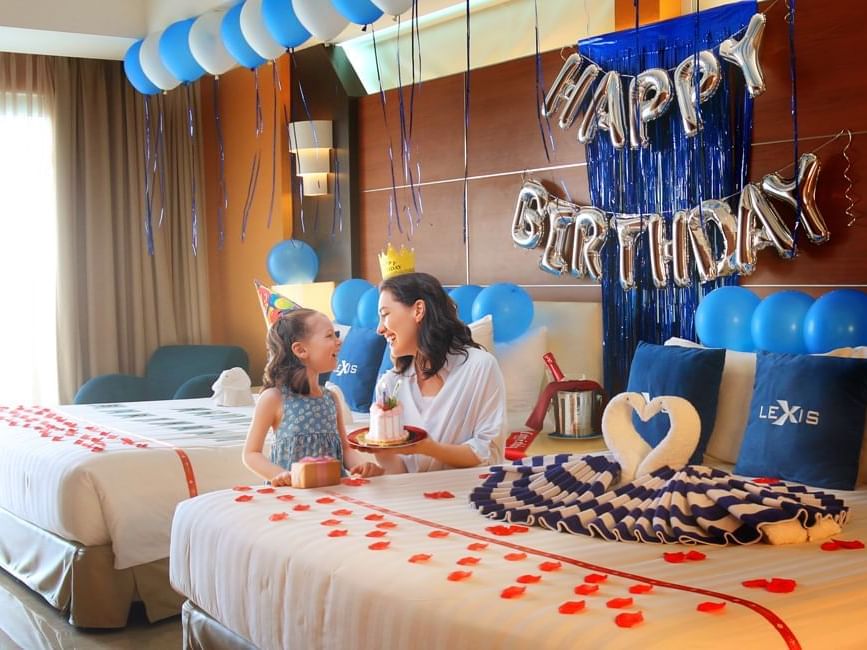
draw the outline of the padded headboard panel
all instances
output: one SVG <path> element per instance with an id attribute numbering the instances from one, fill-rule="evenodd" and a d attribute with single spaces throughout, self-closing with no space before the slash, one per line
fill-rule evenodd
<path id="1" fill-rule="evenodd" d="M 602 382 L 602 319 L 601 302 L 559 302 L 537 301 L 534 305 L 534 320 L 531 327 L 546 326 L 548 331 L 549 351 L 553 353 L 561 369 L 568 379 L 577 379 L 583 375 L 587 378 Z"/>

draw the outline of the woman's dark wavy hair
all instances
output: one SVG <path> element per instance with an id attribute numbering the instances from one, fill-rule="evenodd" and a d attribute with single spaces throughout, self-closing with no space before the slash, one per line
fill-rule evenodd
<path id="1" fill-rule="evenodd" d="M 396 301 L 411 308 L 419 299 L 425 303 L 425 315 L 419 324 L 418 337 L 418 349 L 426 364 L 422 372 L 425 378 L 433 377 L 444 366 L 448 354 L 460 353 L 466 358 L 468 348 L 482 347 L 473 341 L 469 327 L 458 318 L 456 305 L 446 293 L 439 281 L 434 277 L 425 273 L 408 273 L 386 279 L 379 286 L 380 291 L 389 291 Z M 413 362 L 414 357 L 409 355 L 398 358 L 395 362 L 395 368 L 400 373 L 405 372 Z"/>
<path id="2" fill-rule="evenodd" d="M 263 389 L 274 387 L 282 389 L 284 385 L 295 394 L 309 395 L 310 389 L 306 367 L 291 349 L 292 343 L 305 340 L 309 334 L 308 321 L 317 311 L 310 309 L 296 309 L 282 315 L 269 329 L 267 337 L 267 349 L 268 357 L 263 376 Z"/>

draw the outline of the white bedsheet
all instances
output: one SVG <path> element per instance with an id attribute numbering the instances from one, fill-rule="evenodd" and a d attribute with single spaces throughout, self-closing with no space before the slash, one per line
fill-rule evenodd
<path id="1" fill-rule="evenodd" d="M 822 551 L 818 543 L 781 547 L 757 545 L 747 547 L 699 548 L 708 559 L 675 564 L 664 561 L 663 552 L 688 551 L 695 547 L 608 542 L 535 528 L 501 537 L 485 529 L 501 523 L 483 518 L 467 505 L 467 493 L 479 480 L 480 469 L 381 477 L 361 487 L 344 486 L 307 491 L 282 488 L 273 493 L 220 491 L 179 503 L 173 524 L 170 560 L 172 585 L 221 623 L 264 649 L 289 648 L 576 648 L 867 648 L 867 550 Z M 867 491 L 840 493 L 851 507 L 851 517 L 839 539 L 867 539 Z M 777 593 L 743 587 L 745 579 L 793 578 L 798 583 L 793 593 Z M 541 576 L 519 599 L 507 600 L 499 595 L 522 575 Z M 591 572 L 608 576 L 594 595 L 577 595 L 572 591 Z M 645 621 L 630 629 L 616 626 L 618 613 L 641 611 Z M 585 600 L 585 610 L 572 616 L 558 613 L 561 602 Z M 695 609 L 703 601 L 726 602 L 721 612 L 704 614 Z M 632 606 L 616 610 L 605 605 L 610 599 L 633 597 Z M 397 527 L 378 529 L 368 515 L 382 515 Z M 633 595 L 627 589 L 638 583 L 655 585 L 650 593 Z M 470 578 L 455 583 L 446 578 L 455 570 L 472 571 Z M 423 493 L 450 490 L 455 499 L 427 499 Z M 561 561 L 562 569 L 546 573 L 538 567 L 543 562 Z M 433 555 L 426 563 L 409 563 L 409 557 L 422 553 Z M 391 541 L 385 550 L 369 550 L 370 543 Z M 463 557 L 480 558 L 475 566 L 456 564 Z M 508 561 L 507 553 L 527 553 L 526 560 Z M 448 530 L 446 538 L 429 537 L 433 530 Z M 373 530 L 387 530 L 382 538 L 364 536 Z M 286 520 L 270 521 L 271 514 L 287 512 Z M 488 543 L 484 550 L 468 550 L 471 543 Z M 347 530 L 345 536 L 329 537 L 332 530 Z M 331 492 L 334 503 L 316 502 Z M 280 501 L 279 495 L 294 495 L 294 501 Z M 297 504 L 310 506 L 309 510 L 293 510 Z M 237 502 L 245 494 L 253 500 Z"/>
<path id="2" fill-rule="evenodd" d="M 241 452 L 253 407 L 219 408 L 206 399 L 100 405 L 63 406 L 51 409 L 80 424 L 75 436 L 44 436 L 21 418 L 14 426 L 6 419 L 0 423 L 0 507 L 51 532 L 85 545 L 113 544 L 116 568 L 120 569 L 167 557 L 172 514 L 176 504 L 190 495 L 184 468 L 174 448 L 181 448 L 189 459 L 199 494 L 257 480 L 241 463 Z M 106 450 L 96 453 L 75 442 L 82 433 L 105 440 Z M 115 438 L 97 435 L 99 431 L 111 433 Z"/>

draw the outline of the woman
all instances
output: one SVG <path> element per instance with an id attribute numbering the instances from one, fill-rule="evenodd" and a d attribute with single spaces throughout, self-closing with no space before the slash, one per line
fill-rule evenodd
<path id="1" fill-rule="evenodd" d="M 404 423 L 424 429 L 429 436 L 416 444 L 397 451 L 379 451 L 376 458 L 388 473 L 414 472 L 502 463 L 506 421 L 505 387 L 496 359 L 472 340 L 469 328 L 458 319 L 456 307 L 436 278 L 426 273 L 408 273 L 386 279 L 380 284 L 378 333 L 387 339 L 395 367 L 379 380 L 376 394 L 396 394 L 403 407 Z"/>

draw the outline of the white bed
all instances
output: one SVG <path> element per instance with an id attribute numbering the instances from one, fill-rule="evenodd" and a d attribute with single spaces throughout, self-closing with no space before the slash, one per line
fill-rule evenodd
<path id="1" fill-rule="evenodd" d="M 377 478 L 368 484 L 306 491 L 283 488 L 272 494 L 230 491 L 214 492 L 179 504 L 173 524 L 170 566 L 172 585 L 190 600 L 190 610 L 219 630 L 229 630 L 258 648 L 548 648 L 723 647 L 760 648 L 867 648 L 867 564 L 864 550 L 821 551 L 819 543 L 780 547 L 765 545 L 700 549 L 708 559 L 674 564 L 664 561 L 663 552 L 686 551 L 689 547 L 609 542 L 535 528 L 501 537 L 486 529 L 503 523 L 484 518 L 466 504 L 468 491 L 480 481 L 478 468 Z M 840 539 L 867 539 L 867 490 L 840 493 L 852 510 Z M 797 580 L 794 593 L 774 593 L 742 586 L 744 580 L 774 577 Z M 541 576 L 519 599 L 503 599 L 499 594 L 524 574 Z M 572 590 L 592 573 L 608 575 L 596 594 L 576 595 Z M 641 611 L 645 621 L 630 629 L 616 626 L 616 615 Z M 560 603 L 585 600 L 585 611 L 570 615 L 558 613 Z M 703 601 L 726 603 L 720 612 L 706 614 L 695 609 Z M 610 599 L 633 597 L 633 605 L 620 610 L 605 606 Z M 633 595 L 627 589 L 634 584 L 653 584 L 651 593 Z M 454 583 L 446 578 L 455 570 L 472 571 L 470 578 Z M 550 573 L 539 569 L 540 562 L 559 561 L 563 567 Z M 424 493 L 447 490 L 456 498 L 430 499 Z M 511 562 L 503 557 L 509 553 L 527 553 L 526 559 Z M 428 562 L 410 563 L 410 556 L 431 553 Z M 481 559 L 475 566 L 456 564 L 464 556 Z M 387 539 L 387 549 L 371 550 L 368 545 Z M 375 529 L 387 531 L 379 539 L 364 536 Z M 446 538 L 429 537 L 435 530 L 448 531 Z M 272 521 L 268 517 L 285 511 L 287 519 Z M 472 543 L 488 544 L 483 550 L 467 550 Z M 376 528 L 383 521 L 395 522 L 395 528 Z M 333 530 L 347 530 L 345 536 L 329 537 Z M 253 495 L 252 501 L 237 502 L 239 495 Z M 293 501 L 279 501 L 277 496 L 293 494 Z M 370 515 L 385 517 L 379 522 L 365 519 Z M 328 494 L 334 503 L 316 502 Z M 298 504 L 311 506 L 308 510 L 293 510 Z"/>

